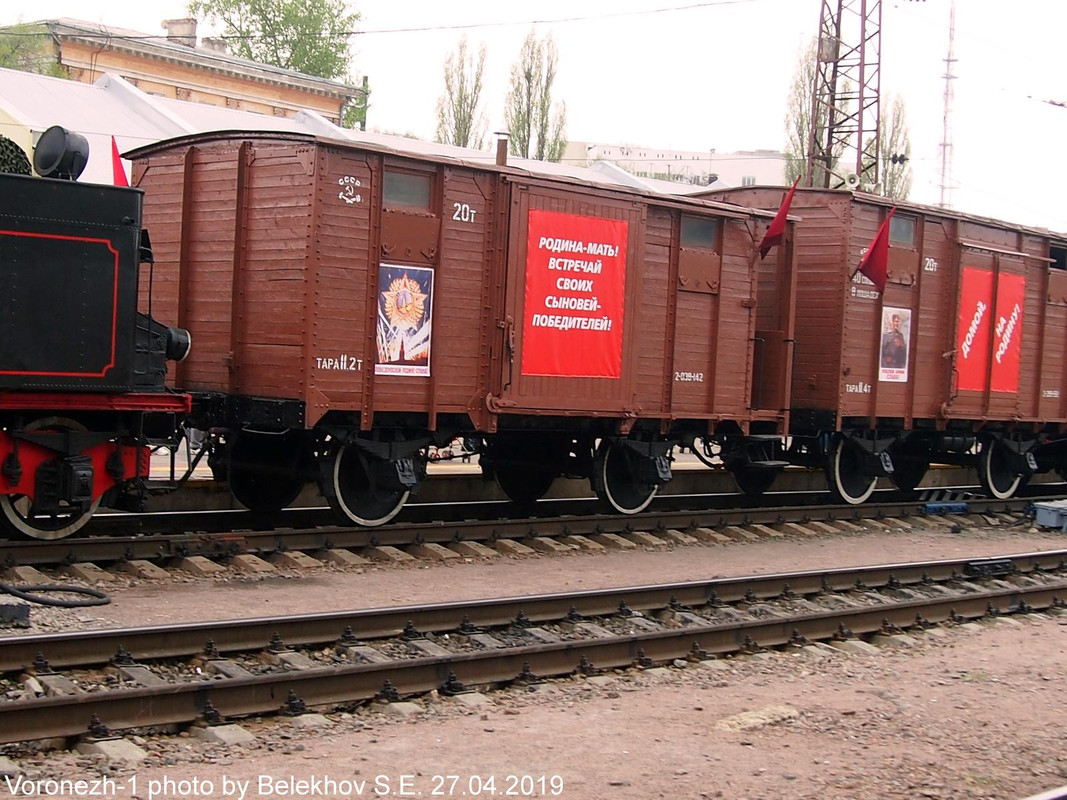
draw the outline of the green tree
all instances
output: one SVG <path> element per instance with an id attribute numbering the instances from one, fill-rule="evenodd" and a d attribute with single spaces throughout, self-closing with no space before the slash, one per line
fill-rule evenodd
<path id="1" fill-rule="evenodd" d="M 912 182 L 912 170 L 910 165 L 911 147 L 904 100 L 900 95 L 893 95 L 887 111 L 887 105 L 883 102 L 880 122 L 879 175 L 883 195 L 896 200 L 908 200 Z"/>
<path id="2" fill-rule="evenodd" d="M 67 77 L 66 72 L 59 63 L 49 31 L 45 25 L 18 25 L 0 29 L 0 67 L 56 77 Z"/>
<path id="3" fill-rule="evenodd" d="M 505 103 L 505 119 L 509 134 L 509 151 L 514 155 L 541 160 L 558 162 L 562 157 L 567 142 L 565 134 L 566 111 L 564 103 L 552 104 L 552 86 L 556 75 L 558 54 L 555 44 L 550 35 L 540 42 L 532 30 L 525 39 L 518 58 L 511 68 L 510 87 Z"/>
<path id="4" fill-rule="evenodd" d="M 348 40 L 360 17 L 358 13 L 348 11 L 344 0 L 191 0 L 187 9 L 194 16 L 221 25 L 231 50 L 236 56 L 328 79 L 343 79 L 347 77 L 351 61 Z"/>
<path id="5" fill-rule="evenodd" d="M 793 78 L 787 100 L 785 123 L 787 142 L 784 153 L 786 158 L 785 177 L 787 183 L 791 185 L 797 177 L 803 177 L 807 164 L 809 140 L 812 118 L 812 104 L 817 72 L 818 37 L 814 37 L 798 54 Z M 820 106 L 817 113 L 815 136 L 818 141 L 825 141 L 829 118 L 829 110 L 824 106 Z M 811 185 L 823 186 L 825 167 L 816 163 Z M 844 143 L 837 143 L 832 152 L 833 165 L 830 170 L 835 172 L 837 163 L 845 151 Z M 844 81 L 841 94 L 847 96 L 850 91 L 850 83 Z"/>
<path id="6" fill-rule="evenodd" d="M 437 123 L 435 142 L 479 149 L 483 148 L 487 127 L 485 111 L 480 106 L 483 83 L 483 74 L 487 50 L 486 43 L 481 43 L 476 62 L 474 55 L 467 50 L 467 40 L 465 35 L 460 41 L 455 52 L 448 55 L 444 65 L 444 75 L 445 89 L 437 104 Z"/>

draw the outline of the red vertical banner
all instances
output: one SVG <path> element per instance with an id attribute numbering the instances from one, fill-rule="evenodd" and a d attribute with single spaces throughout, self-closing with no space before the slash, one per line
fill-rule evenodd
<path id="1" fill-rule="evenodd" d="M 959 390 L 982 391 L 986 390 L 989 371 L 989 353 L 992 330 L 992 304 L 993 274 L 989 271 L 964 267 L 963 272 L 957 332 L 957 365 Z"/>
<path id="2" fill-rule="evenodd" d="M 525 375 L 621 378 L 628 221 L 576 215 L 532 209 L 529 213 L 527 248 L 521 373 Z"/>
<path id="3" fill-rule="evenodd" d="M 991 389 L 995 392 L 1018 393 L 1023 316 L 1023 310 L 1025 303 L 1025 276 L 1021 275 L 1003 273 L 998 277 L 996 306 L 993 329 L 993 353 L 991 365 Z"/>

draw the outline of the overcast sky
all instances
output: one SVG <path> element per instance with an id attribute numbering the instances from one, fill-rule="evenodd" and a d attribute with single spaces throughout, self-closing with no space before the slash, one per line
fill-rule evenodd
<path id="1" fill-rule="evenodd" d="M 362 34 L 354 37 L 354 82 L 367 73 L 372 89 L 370 127 L 432 138 L 435 122 L 434 105 L 443 88 L 442 63 L 464 32 L 474 47 L 484 40 L 488 44 L 486 103 L 491 131 L 502 127 L 508 71 L 530 27 L 555 38 L 560 54 L 556 98 L 566 101 L 569 139 L 725 152 L 785 146 L 784 107 L 798 52 L 817 32 L 820 0 L 545 0 L 534 4 L 476 0 L 459 3 L 393 0 L 360 0 L 351 4 L 362 14 Z M 957 0 L 952 125 L 952 205 L 959 210 L 1067 232 L 1067 206 L 1061 198 L 1067 175 L 1064 156 L 1067 110 L 1042 101 L 1067 101 L 1062 36 L 1067 26 L 1067 4 L 1061 0 Z M 883 100 L 898 92 L 907 103 L 915 177 L 912 200 L 936 204 L 940 194 L 944 80 L 950 0 L 883 0 L 881 79 Z M 186 16 L 185 0 L 6 0 L 0 7 L 0 24 L 65 16 L 159 34 L 162 19 Z"/>

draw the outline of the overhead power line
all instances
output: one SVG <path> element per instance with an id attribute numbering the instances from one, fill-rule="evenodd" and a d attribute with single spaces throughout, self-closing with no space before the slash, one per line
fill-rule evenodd
<path id="1" fill-rule="evenodd" d="M 767 0 L 708 0 L 701 2 L 656 8 L 554 18 L 463 23 L 444 25 L 345 31 L 338 32 L 329 37 L 355 36 L 459 30 L 499 27 L 568 23 L 616 18 L 633 17 L 685 11 L 721 6 L 749 4 Z M 167 35 L 113 35 L 102 31 L 98 33 L 81 33 L 87 37 L 98 36 L 122 40 L 168 39 Z M 260 38 L 252 35 L 224 35 L 215 38 L 230 40 Z M 41 36 L 42 31 L 13 32 L 4 32 L 13 36 Z M 299 33 L 303 37 L 324 37 L 320 32 Z"/>

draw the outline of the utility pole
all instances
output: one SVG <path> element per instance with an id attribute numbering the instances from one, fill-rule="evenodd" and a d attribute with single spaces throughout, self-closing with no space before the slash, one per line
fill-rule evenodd
<path id="1" fill-rule="evenodd" d="M 956 77 L 953 73 L 953 66 L 956 61 L 954 54 L 955 8 L 955 0 L 951 0 L 950 9 L 949 38 L 947 56 L 945 60 L 946 65 L 943 107 L 943 138 L 941 144 L 940 207 L 949 207 L 950 203 L 949 196 L 951 190 L 952 152 L 951 110 L 953 102 L 953 86 L 952 82 Z"/>
<path id="2" fill-rule="evenodd" d="M 880 84 L 881 0 L 822 0 L 815 75 L 804 184 L 829 188 L 875 186 L 879 180 L 878 150 L 880 137 Z"/>

